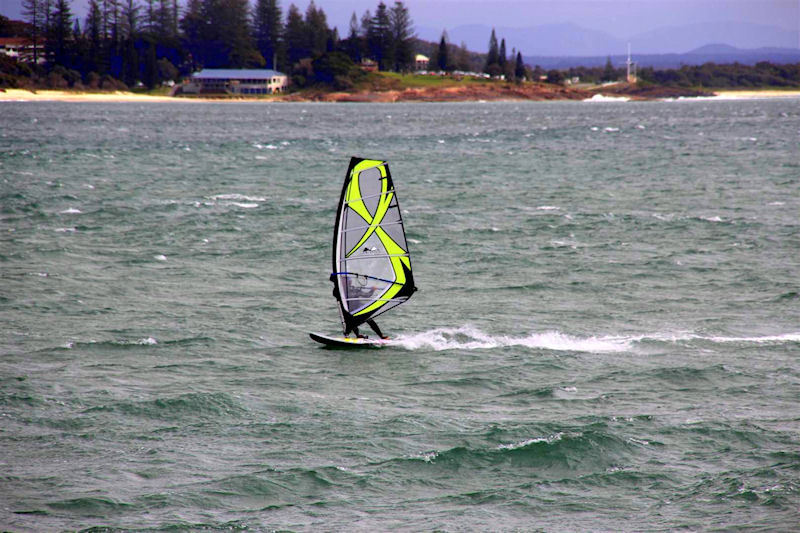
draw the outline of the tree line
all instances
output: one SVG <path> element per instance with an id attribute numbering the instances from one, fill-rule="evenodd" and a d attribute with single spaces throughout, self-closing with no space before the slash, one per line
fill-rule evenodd
<path id="1" fill-rule="evenodd" d="M 513 48 L 508 55 L 505 39 L 498 41 L 495 29 L 492 29 L 487 53 L 478 53 L 469 51 L 463 41 L 459 47 L 450 42 L 446 31 L 443 32 L 438 46 L 434 43 L 418 42 L 418 48 L 429 57 L 429 70 L 449 73 L 462 72 L 484 73 L 494 78 L 502 77 L 508 80 L 520 81 L 531 78 L 532 72 L 524 62 L 521 52 Z"/>
<path id="2" fill-rule="evenodd" d="M 323 82 L 332 72 L 347 71 L 352 65 L 366 59 L 374 60 L 380 70 L 404 71 L 412 69 L 414 64 L 414 43 L 413 24 L 408 8 L 399 0 L 389 7 L 381 0 L 373 13 L 368 10 L 359 17 L 353 13 L 347 35 L 341 39 L 337 28 L 330 28 L 324 11 L 311 1 L 304 14 L 292 3 L 285 14 L 278 0 L 229 0 L 187 0 L 183 7 L 175 0 L 89 0 L 87 15 L 82 22 L 72 14 L 71 0 L 22 0 L 23 14 L 37 57 L 41 48 L 44 58 L 34 57 L 34 72 L 43 59 L 46 74 L 56 73 L 70 85 L 80 81 L 117 79 L 130 86 L 140 81 L 151 88 L 163 80 L 173 79 L 201 68 L 270 68 L 289 73 L 299 86 L 318 81 L 313 66 L 314 61 L 331 67 L 320 75 Z"/>
<path id="3" fill-rule="evenodd" d="M 800 64 L 775 64 L 768 62 L 760 62 L 754 65 L 747 65 L 739 63 L 725 64 L 707 63 L 700 65 L 685 65 L 675 69 L 655 69 L 651 67 L 640 67 L 636 73 L 640 84 L 685 88 L 701 88 L 796 87 L 800 86 Z M 550 71 L 546 73 L 537 67 L 534 72 L 545 75 L 552 81 L 559 81 L 563 79 L 578 78 L 583 82 L 596 83 L 626 79 L 626 68 L 614 68 L 609 59 L 604 67 L 575 67 L 562 71 Z"/>
<path id="4" fill-rule="evenodd" d="M 415 51 L 430 56 L 429 70 L 449 72 L 481 72 L 510 80 L 531 79 L 559 83 L 575 78 L 591 83 L 625 79 L 625 69 L 615 68 L 609 58 L 604 67 L 582 67 L 546 71 L 526 66 L 519 50 L 507 52 L 505 39 L 498 39 L 493 28 L 486 53 L 478 53 L 450 43 L 444 31 L 438 44 L 415 39 L 410 11 L 400 0 L 389 6 L 380 0 L 373 14 L 369 9 L 359 17 L 353 12 L 345 38 L 340 37 L 338 29 L 329 27 L 325 12 L 311 1 L 304 14 L 292 3 L 285 14 L 278 0 L 187 0 L 184 7 L 175 0 L 88 0 L 88 12 L 83 22 L 72 15 L 71 0 L 22 0 L 24 22 L 12 21 L 0 15 L 0 36 L 27 35 L 36 45 L 33 65 L 13 61 L 0 54 L 0 86 L 13 86 L 22 78 L 53 88 L 76 87 L 119 89 L 140 84 L 153 88 L 163 80 L 173 80 L 202 68 L 271 68 L 289 73 L 295 86 L 302 87 L 321 82 L 345 90 L 365 74 L 355 66 L 365 60 L 372 60 L 380 70 L 401 72 L 413 69 Z M 670 69 L 639 68 L 639 83 L 678 87 L 718 88 L 725 87 L 800 87 L 800 65 L 780 65 L 764 62 L 751 66 L 740 64 L 708 64 Z"/>

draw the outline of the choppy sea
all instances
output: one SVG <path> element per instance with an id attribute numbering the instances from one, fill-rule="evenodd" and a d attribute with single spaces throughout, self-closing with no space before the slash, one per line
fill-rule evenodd
<path id="1" fill-rule="evenodd" d="M 124 103 L 0 102 L 0 528 L 18 532 L 71 530 L 532 531 L 796 530 L 800 521 L 800 100 L 396 104 Z M 336 203 L 350 155 L 389 160 L 408 232 L 418 294 L 377 322 L 398 344 L 378 350 L 334 352 L 311 342 L 306 332 L 336 333 L 340 325 L 328 278 Z"/>

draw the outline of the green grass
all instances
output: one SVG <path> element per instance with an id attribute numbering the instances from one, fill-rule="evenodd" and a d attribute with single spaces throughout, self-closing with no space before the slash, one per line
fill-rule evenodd
<path id="1" fill-rule="evenodd" d="M 366 74 L 363 80 L 359 80 L 356 84 L 356 88 L 360 89 L 385 90 L 396 90 L 426 88 L 441 88 L 470 85 L 470 84 L 505 83 L 501 81 L 467 77 L 463 78 L 458 78 L 447 76 L 412 74 L 406 74 L 391 72 L 372 72 Z"/>

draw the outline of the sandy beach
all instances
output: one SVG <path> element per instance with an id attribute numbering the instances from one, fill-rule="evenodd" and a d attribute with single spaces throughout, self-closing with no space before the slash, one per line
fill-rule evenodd
<path id="1" fill-rule="evenodd" d="M 714 91 L 717 99 L 737 99 L 790 98 L 800 98 L 800 90 L 725 90 L 723 91 Z"/>
<path id="2" fill-rule="evenodd" d="M 121 91 L 92 93 L 54 90 L 39 90 L 33 91 L 22 89 L 6 89 L 0 92 L 0 101 L 49 101 L 72 102 L 162 102 L 189 101 L 168 96 L 159 96 L 139 94 Z"/>

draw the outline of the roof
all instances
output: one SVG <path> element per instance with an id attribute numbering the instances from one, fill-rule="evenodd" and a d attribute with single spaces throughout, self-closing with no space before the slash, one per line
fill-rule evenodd
<path id="1" fill-rule="evenodd" d="M 429 61 L 429 58 L 426 56 L 422 54 L 416 54 L 415 59 L 415 61 Z"/>
<path id="2" fill-rule="evenodd" d="M 205 69 L 192 74 L 192 78 L 213 79 L 266 79 L 278 76 L 285 76 L 285 74 L 271 69 Z"/>
<path id="3" fill-rule="evenodd" d="M 33 41 L 25 37 L 0 37 L 0 45 L 33 45 Z"/>

